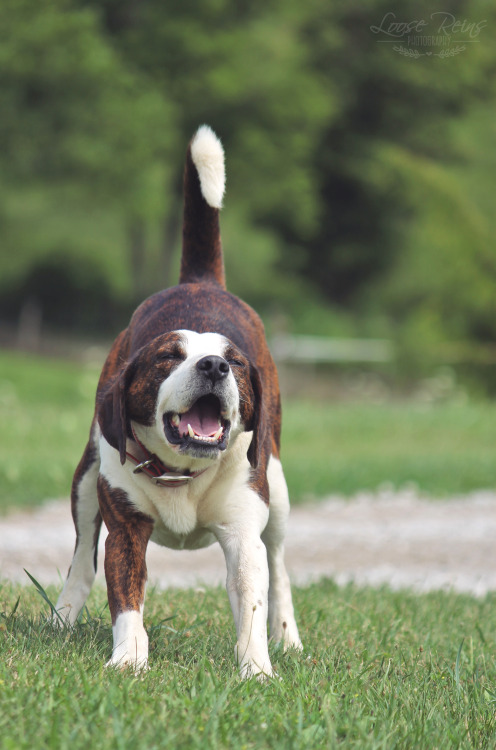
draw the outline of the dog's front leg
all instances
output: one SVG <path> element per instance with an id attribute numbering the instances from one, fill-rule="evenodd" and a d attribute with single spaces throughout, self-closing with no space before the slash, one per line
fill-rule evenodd
<path id="1" fill-rule="evenodd" d="M 153 521 L 147 516 L 135 510 L 129 502 L 127 494 L 122 489 L 112 487 L 101 475 L 98 481 L 98 492 L 101 512 L 108 529 L 105 551 L 105 569 L 109 606 L 112 620 L 113 638 L 113 652 L 107 666 L 124 667 L 128 665 L 141 669 L 147 667 L 148 653 L 148 637 L 143 625 L 143 612 L 147 574 L 146 565 L 146 553 L 147 545 L 153 529 Z"/>
<path id="2" fill-rule="evenodd" d="M 272 669 L 268 652 L 267 628 L 269 575 L 266 550 L 259 533 L 237 525 L 223 524 L 214 529 L 225 555 L 227 570 L 227 589 L 235 622 L 237 637 L 235 653 L 241 676 L 245 678 L 253 676 L 268 677 L 272 676 Z"/>

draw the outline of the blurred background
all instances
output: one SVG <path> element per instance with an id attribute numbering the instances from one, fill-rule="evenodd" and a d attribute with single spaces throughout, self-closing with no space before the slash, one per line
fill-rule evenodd
<path id="1" fill-rule="evenodd" d="M 140 0 L 2 0 L 0 14 L 0 342 L 3 347 L 0 400 L 5 410 L 31 403 L 31 420 L 47 365 L 31 359 L 21 374 L 12 350 L 101 362 L 107 345 L 126 324 L 135 305 L 147 295 L 176 282 L 181 239 L 182 177 L 185 149 L 198 124 L 208 122 L 221 138 L 227 154 L 227 191 L 221 224 L 229 289 L 251 303 L 262 315 L 280 369 L 285 396 L 384 403 L 406 396 L 414 401 L 459 403 L 496 396 L 496 272 L 494 191 L 496 118 L 496 7 L 477 0 L 445 0 L 439 10 L 426 1 L 272 0 L 183 2 Z M 79 431 L 75 392 L 91 402 L 96 375 L 79 369 L 80 383 L 58 410 L 66 435 Z M 27 468 L 16 464 L 16 454 L 6 459 L 11 490 Z M 324 484 L 346 492 L 349 472 L 343 467 L 341 480 Z M 302 409 L 293 430 L 308 429 L 308 410 Z M 58 480 L 43 491 L 57 493 L 62 474 L 50 464 Z M 68 376 L 52 387 L 61 400 Z M 494 468 L 478 481 L 484 486 L 494 481 Z M 35 429 L 25 413 L 24 438 Z M 469 418 L 471 429 L 488 407 Z M 412 468 L 404 477 L 420 481 Z"/>

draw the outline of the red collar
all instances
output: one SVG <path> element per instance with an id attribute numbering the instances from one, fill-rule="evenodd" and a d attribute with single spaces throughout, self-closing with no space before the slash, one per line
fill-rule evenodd
<path id="1" fill-rule="evenodd" d="M 193 479 L 204 473 L 208 467 L 197 472 L 181 471 L 167 466 L 154 454 L 150 453 L 137 437 L 132 427 L 133 438 L 143 453 L 145 458 L 141 461 L 127 451 L 125 456 L 137 464 L 133 472 L 138 473 L 142 472 L 148 475 L 158 485 L 169 487 L 177 487 L 186 485 Z"/>

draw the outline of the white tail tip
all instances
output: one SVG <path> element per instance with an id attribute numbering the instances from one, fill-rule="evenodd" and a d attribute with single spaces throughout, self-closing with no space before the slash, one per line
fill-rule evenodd
<path id="1" fill-rule="evenodd" d="M 206 125 L 201 125 L 197 131 L 191 143 L 191 155 L 199 176 L 201 189 L 205 201 L 214 208 L 221 209 L 225 186 L 224 152 L 221 142 L 211 128 Z"/>

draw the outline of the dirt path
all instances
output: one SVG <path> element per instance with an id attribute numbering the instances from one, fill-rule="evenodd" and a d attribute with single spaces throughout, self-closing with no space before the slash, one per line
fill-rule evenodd
<path id="1" fill-rule="evenodd" d="M 286 559 L 291 578 L 295 583 L 304 584 L 322 577 L 334 577 L 340 584 L 352 580 L 360 584 L 379 585 L 385 583 L 394 588 L 412 587 L 420 591 L 449 588 L 481 595 L 496 588 L 496 492 L 482 491 L 466 497 L 442 501 L 430 501 L 419 498 L 414 492 L 368 494 L 364 493 L 350 500 L 330 498 L 317 505 L 293 508 L 288 529 Z M 58 583 L 65 575 L 71 559 L 75 539 L 68 501 L 54 501 L 31 513 L 15 513 L 0 519 L 0 577 L 27 584 L 26 568 L 41 584 Z M 175 552 L 151 544 L 148 553 L 149 582 L 164 588 L 223 584 L 225 579 L 224 561 L 219 546 L 193 552 Z M 103 580 L 103 534 L 101 535 L 98 579 Z"/>

